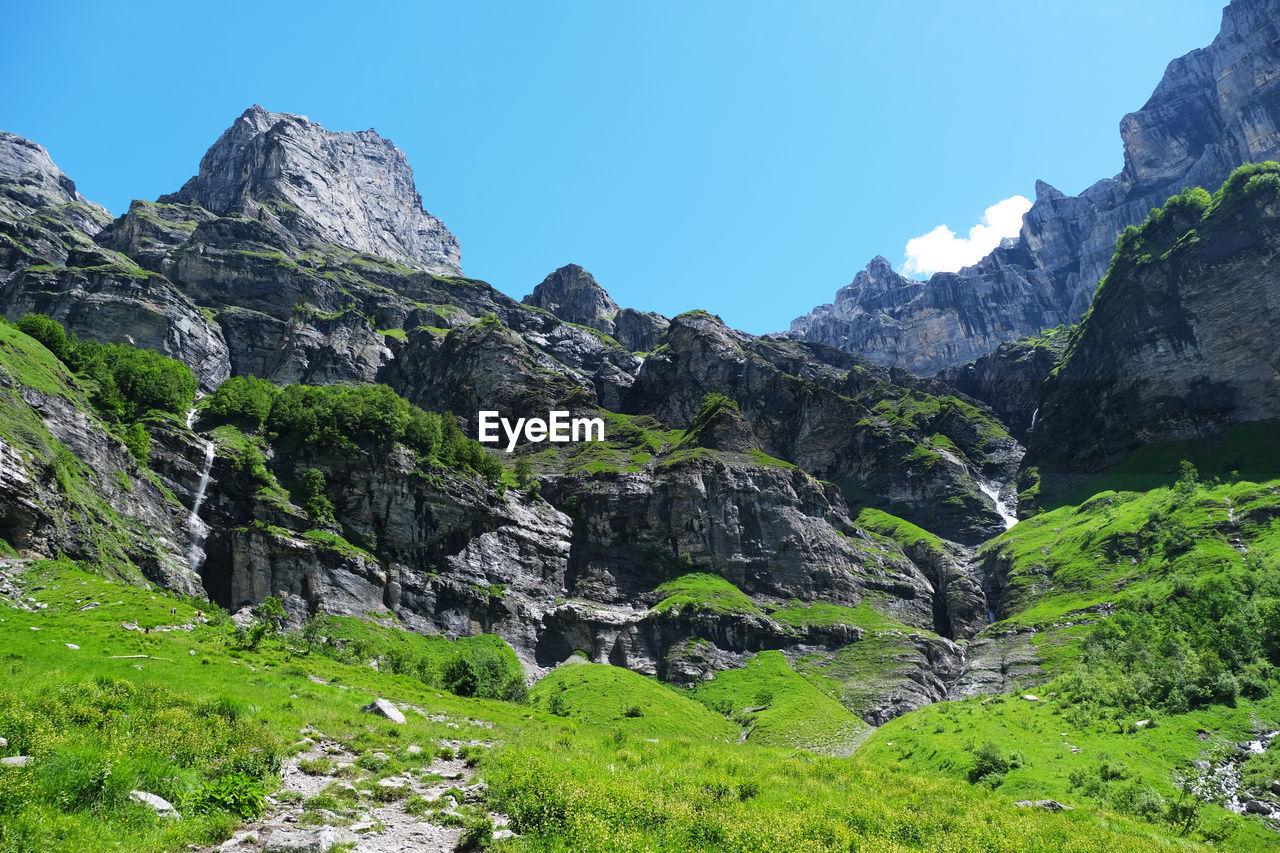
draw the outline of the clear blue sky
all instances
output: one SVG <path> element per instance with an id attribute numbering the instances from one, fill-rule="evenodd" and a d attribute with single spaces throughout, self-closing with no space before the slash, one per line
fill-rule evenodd
<path id="1" fill-rule="evenodd" d="M 748 332 L 771 332 L 830 297 L 877 253 L 900 265 L 906 241 L 944 223 L 963 235 L 989 205 L 1016 194 L 1032 196 L 1039 177 L 1072 194 L 1121 168 L 1118 121 L 1145 102 L 1170 59 L 1210 42 L 1219 27 L 1222 1 L 1200 0 L 817 2 L 594 2 L 308 3 L 20 2 L 7 7 L 0 127 L 39 141 L 85 194 L 119 214 L 133 197 L 152 198 L 180 187 L 215 138 L 250 104 L 303 114 L 334 130 L 377 129 L 407 152 L 426 206 L 460 238 L 464 270 L 519 299 L 556 266 L 575 261 L 591 270 L 621 304 L 668 314 L 703 306 Z"/>

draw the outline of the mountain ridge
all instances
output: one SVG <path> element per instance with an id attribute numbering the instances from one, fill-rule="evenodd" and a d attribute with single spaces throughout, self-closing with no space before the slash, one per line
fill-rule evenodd
<path id="1" fill-rule="evenodd" d="M 835 300 L 793 320 L 787 334 L 866 354 L 871 360 L 928 374 L 973 360 L 1006 342 L 1081 318 L 1109 262 L 1117 235 L 1187 186 L 1218 187 L 1239 164 L 1280 157 L 1280 3 L 1275 0 L 1234 0 L 1224 9 L 1222 28 L 1211 44 L 1172 61 L 1147 103 L 1120 121 L 1125 163 L 1118 175 L 1100 180 L 1075 197 L 1065 195 L 1043 181 L 1036 181 L 1036 199 L 1016 239 L 1007 241 L 975 264 L 955 273 L 937 273 L 922 284 L 904 278 L 875 261 L 836 294 Z M 893 285 L 886 297 L 883 281 Z"/>

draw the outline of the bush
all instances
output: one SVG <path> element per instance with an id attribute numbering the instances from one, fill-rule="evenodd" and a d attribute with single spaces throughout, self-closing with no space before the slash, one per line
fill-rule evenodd
<path id="1" fill-rule="evenodd" d="M 66 363 L 71 347 L 64 329 L 58 322 L 43 314 L 27 314 L 18 320 L 15 325 L 18 330 L 40 342 L 56 357 L 62 362 Z"/>
<path id="2" fill-rule="evenodd" d="M 993 787 L 997 787 L 1003 779 L 1003 775 L 1010 769 L 1010 761 L 993 741 L 988 741 L 973 750 L 974 761 L 968 773 L 968 778 L 971 783 L 982 783 L 989 784 Z"/>
<path id="3" fill-rule="evenodd" d="M 316 523 L 333 523 L 335 516 L 335 506 L 326 493 L 326 480 L 322 471 L 312 468 L 303 474 L 299 487 L 299 501 L 311 520 Z"/>
<path id="4" fill-rule="evenodd" d="M 227 811 L 245 820 L 256 819 L 265 809 L 265 790 L 260 779 L 241 772 L 232 772 L 205 783 L 188 806 L 200 813 L 208 813 L 215 810 Z"/>
<path id="5" fill-rule="evenodd" d="M 214 424 L 227 423 L 245 427 L 252 430 L 258 430 L 266 423 L 273 405 L 280 392 L 274 383 L 250 375 L 246 377 L 233 377 L 226 380 L 203 404 L 202 418 Z"/>
<path id="6" fill-rule="evenodd" d="M 150 432 L 140 423 L 136 422 L 129 425 L 121 430 L 121 439 L 132 456 L 139 464 L 144 466 L 148 465 L 151 439 Z"/>

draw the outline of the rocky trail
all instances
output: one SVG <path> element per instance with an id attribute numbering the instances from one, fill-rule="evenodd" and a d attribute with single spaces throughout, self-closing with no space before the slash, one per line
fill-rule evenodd
<path id="1" fill-rule="evenodd" d="M 304 853 L 324 853 L 333 849 L 363 853 L 433 853 L 474 848 L 479 836 L 498 838 L 513 836 L 505 816 L 484 810 L 481 802 L 487 786 L 476 779 L 468 758 L 474 751 L 492 746 L 489 742 L 445 740 L 435 749 L 410 745 L 397 753 L 402 762 L 385 752 L 373 751 L 358 755 L 308 726 L 301 731 L 307 749 L 285 760 L 281 773 L 282 788 L 268 799 L 269 811 L 261 819 L 242 828 L 221 844 L 201 849 L 201 853 Z"/>

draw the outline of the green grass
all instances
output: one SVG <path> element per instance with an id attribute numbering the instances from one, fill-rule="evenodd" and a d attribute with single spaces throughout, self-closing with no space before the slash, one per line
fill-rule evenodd
<path id="1" fill-rule="evenodd" d="M 32 767 L 11 773 L 0 793 L 0 851 L 174 850 L 224 839 L 238 820 L 224 811 L 163 824 L 118 798 L 120 789 L 162 786 L 179 801 L 239 755 L 286 754 L 307 724 L 362 756 L 380 749 L 394 758 L 373 775 L 386 775 L 412 763 L 402 747 L 413 742 L 429 748 L 447 739 L 498 741 L 478 765 L 490 788 L 487 806 L 509 814 L 523 838 L 507 847 L 522 850 L 1079 850 L 1198 849 L 1191 842 L 1171 845 L 1162 829 L 1082 799 L 1076 812 L 1055 815 L 1012 807 L 1009 793 L 971 786 L 952 772 L 929 778 L 900 762 L 883 768 L 870 758 L 833 759 L 762 744 L 769 742 L 830 750 L 859 736 L 857 722 L 771 652 L 759 655 L 742 670 L 726 672 L 689 694 L 620 668 L 582 663 L 560 667 L 534 687 L 532 705 L 461 698 L 383 665 L 378 672 L 366 663 L 456 651 L 457 644 L 351 618 L 323 617 L 319 633 L 342 645 L 345 653 L 309 652 L 302 635 L 269 637 L 256 649 L 236 648 L 225 615 L 189 631 L 123 631 L 122 620 L 153 628 L 187 621 L 206 604 L 59 565 L 33 568 L 25 582 L 47 611 L 0 610 L 7 681 L 0 695 L 0 722 L 13 746 L 34 756 Z M 408 711 L 404 727 L 357 710 L 376 695 L 417 706 L 436 720 Z M 746 742 L 738 743 L 740 726 L 702 703 L 725 704 L 751 726 Z M 91 795 L 85 801 L 60 799 L 72 771 Z M 892 737 L 876 736 L 864 748 L 873 756 Z M 118 780 L 105 787 L 98 782 L 107 766 Z M 492 637 L 466 641 L 502 648 Z M 1241 721 L 1259 708 L 1241 705 Z M 549 713 L 554 695 L 564 716 Z M 102 604 L 79 612 L 86 601 Z"/>
<path id="2" fill-rule="evenodd" d="M 657 613 L 675 610 L 704 613 L 762 615 L 761 611 L 752 600 L 730 582 L 716 575 L 694 572 L 661 584 L 656 591 L 664 596 L 652 609 Z"/>
<path id="3" fill-rule="evenodd" d="M 236 765 L 255 775 L 268 758 L 286 753 L 303 726 L 311 725 L 359 754 L 380 749 L 396 755 L 409 742 L 429 746 L 451 738 L 486 740 L 495 730 L 471 721 L 485 721 L 505 733 L 541 713 L 509 703 L 460 698 L 409 677 L 299 651 L 297 640 L 268 639 L 257 649 L 234 649 L 229 623 L 221 622 L 187 631 L 125 631 L 120 623 L 136 621 L 142 628 L 189 622 L 206 603 L 172 596 L 150 586 L 133 586 L 55 563 L 31 568 L 25 584 L 48 609 L 35 612 L 0 609 L 5 685 L 0 690 L 0 726 L 11 744 L 6 754 L 21 752 L 35 759 L 27 769 L 6 768 L 0 791 L 0 849 L 3 853 L 127 849 L 143 851 L 180 850 L 190 843 L 207 844 L 223 840 L 239 820 L 221 810 L 202 816 L 188 809 L 181 822 L 164 822 L 120 797 L 136 786 L 184 803 L 205 783 Z M 358 710 L 377 695 L 413 704 L 440 721 L 408 711 L 403 727 Z M 390 638 L 390 632 L 372 625 L 369 633 Z M 449 645 L 443 638 L 416 638 L 423 642 Z M 78 609 L 91 600 L 101 605 L 85 612 Z M 307 679 L 308 673 L 330 683 L 321 685 Z"/>
<path id="4" fill-rule="evenodd" d="M 741 730 L 739 726 L 690 698 L 655 680 L 619 667 L 583 662 L 575 658 L 543 677 L 531 692 L 531 700 L 536 706 L 549 710 L 553 708 L 580 726 L 604 729 L 616 728 L 630 736 L 646 738 L 691 738 L 716 741 L 736 740 Z"/>
<path id="5" fill-rule="evenodd" d="M 603 732 L 582 728 L 566 733 L 532 729 L 509 741 L 482 763 L 490 788 L 490 805 L 510 815 L 513 828 L 523 836 L 518 849 L 529 851 L 722 851 L 728 853 L 769 850 L 826 853 L 833 850 L 1016 853 L 1079 851 L 1194 850 L 1198 845 L 1168 840 L 1142 821 L 1090 809 L 1054 814 L 1014 807 L 1009 799 L 963 784 L 904 773 L 888 774 L 864 760 L 821 757 L 777 748 L 658 738 L 657 744 L 623 731 Z"/>
<path id="6" fill-rule="evenodd" d="M 796 628 L 803 628 L 807 626 L 828 627 L 840 625 L 862 628 L 873 632 L 897 630 L 902 631 L 912 630 L 906 625 L 876 609 L 865 601 L 854 608 L 819 601 L 808 603 L 793 600 L 788 604 L 769 608 L 769 616 L 779 623 Z"/>
<path id="7" fill-rule="evenodd" d="M 329 530 L 309 530 L 303 534 L 304 538 L 323 547 L 337 552 L 351 559 L 364 560 L 375 564 L 379 561 L 374 555 L 367 551 L 354 545 L 340 535 Z"/>
<path id="8" fill-rule="evenodd" d="M 765 651 L 753 656 L 743 668 L 720 671 L 712 681 L 698 685 L 691 694 L 706 706 L 732 718 L 747 728 L 746 741 L 757 745 L 789 747 L 827 755 L 850 755 L 873 729 L 812 683 L 791 669 L 781 652 Z"/>
<path id="9" fill-rule="evenodd" d="M 921 546 L 936 555 L 943 555 L 945 551 L 942 541 L 936 536 L 912 523 L 875 508 L 863 508 L 855 520 L 856 525 L 867 530 L 890 538 L 905 550 L 917 546 Z"/>
<path id="10" fill-rule="evenodd" d="M 979 784 L 1011 799 L 1053 799 L 1083 811 L 1101 805 L 1121 811 L 1133 809 L 1140 790 L 1152 788 L 1166 803 L 1178 799 L 1175 774 L 1189 772 L 1190 759 L 1212 753 L 1227 743 L 1250 739 L 1252 727 L 1261 724 L 1274 730 L 1280 705 L 1274 698 L 1262 703 L 1242 701 L 1236 707 L 1216 706 L 1176 715 L 1152 715 L 1153 723 L 1135 730 L 1136 717 L 1119 720 L 1081 719 L 1054 698 L 1053 685 L 1033 691 L 1040 701 L 1030 702 L 1017 695 L 978 698 L 929 706 L 896 719 L 879 728 L 859 751 L 858 757 L 878 767 L 967 783 L 975 764 L 976 747 L 993 742 L 1005 756 L 1015 756 L 1015 765 L 1000 777 L 982 780 Z M 1275 850 L 1276 835 L 1259 821 L 1229 814 L 1226 810 L 1207 804 L 1202 807 L 1201 825 L 1208 829 L 1223 828 L 1232 832 L 1227 850 Z M 1210 740 L 1202 740 L 1197 732 L 1211 732 Z M 1168 827 L 1158 819 L 1154 826 Z"/>

